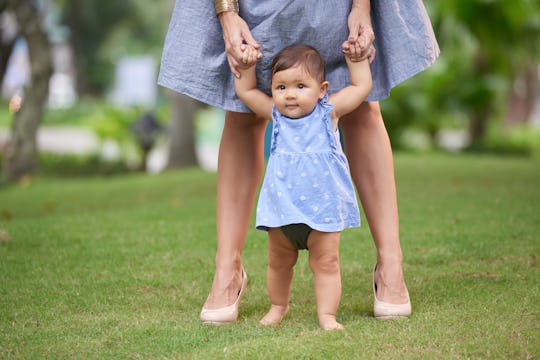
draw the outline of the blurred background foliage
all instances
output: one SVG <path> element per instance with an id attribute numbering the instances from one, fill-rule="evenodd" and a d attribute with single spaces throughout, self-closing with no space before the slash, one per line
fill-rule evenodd
<path id="1" fill-rule="evenodd" d="M 513 154 L 534 155 L 540 153 L 540 88 L 539 84 L 540 54 L 540 2 L 536 0 L 426 0 L 426 4 L 441 50 L 441 56 L 432 67 L 393 89 L 390 97 L 381 103 L 386 124 L 394 149 L 415 150 L 432 150 L 444 147 L 441 139 L 444 134 L 458 134 L 462 143 L 453 150 L 468 151 L 488 151 Z M 174 3 L 172 0 L 152 2 L 141 0 L 50 0 L 53 6 L 48 19 L 62 32 L 72 48 L 76 70 L 76 84 L 79 100 L 71 107 L 64 109 L 47 109 L 41 123 L 47 125 L 69 124 L 86 127 L 93 130 L 101 140 L 111 138 L 123 144 L 135 141 L 129 125 L 147 110 L 140 108 L 116 108 L 106 99 L 113 83 L 116 63 L 125 55 L 149 55 L 159 63 L 163 41 Z M 159 122 L 166 125 L 175 122 L 175 101 L 168 91 L 160 88 L 157 104 L 153 110 Z M 8 127 L 13 118 L 2 104 L 0 108 L 0 127 Z"/>
<path id="2" fill-rule="evenodd" d="M 142 0 L 56 0 L 57 4 L 61 13 L 61 23 L 69 28 L 69 39 L 74 51 L 76 64 L 78 64 L 78 78 L 79 92 L 83 94 L 101 96 L 110 87 L 116 62 L 124 55 L 150 55 L 159 60 L 165 33 L 173 4 L 169 1 L 150 2 Z"/>
<path id="3" fill-rule="evenodd" d="M 407 81 L 392 91 L 390 99 L 382 102 L 385 120 L 394 145 L 398 147 L 405 146 L 402 135 L 404 130 L 411 127 L 425 132 L 434 145 L 438 134 L 443 129 L 466 129 L 469 140 L 468 150 L 488 150 L 494 146 L 500 151 L 504 150 L 503 141 L 507 137 L 510 151 L 520 144 L 526 147 L 523 152 L 533 151 L 539 139 L 538 124 L 532 124 L 535 109 L 539 104 L 540 93 L 538 83 L 540 51 L 540 1 L 439 0 L 426 2 L 441 50 L 441 56 L 432 68 Z M 530 134 L 530 140 L 523 139 L 516 144 L 514 131 Z"/>

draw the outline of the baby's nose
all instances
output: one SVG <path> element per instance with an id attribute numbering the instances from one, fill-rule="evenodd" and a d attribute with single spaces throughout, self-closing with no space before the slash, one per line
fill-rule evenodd
<path id="1" fill-rule="evenodd" d="M 294 89 L 287 89 L 286 93 L 286 97 L 289 98 L 294 98 L 296 95 L 296 93 Z"/>

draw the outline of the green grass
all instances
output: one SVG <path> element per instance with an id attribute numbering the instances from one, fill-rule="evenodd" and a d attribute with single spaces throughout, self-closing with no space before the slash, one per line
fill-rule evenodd
<path id="1" fill-rule="evenodd" d="M 337 318 L 346 326 L 343 332 L 324 332 L 318 328 L 312 282 L 306 252 L 302 252 L 296 268 L 290 312 L 278 329 L 261 328 L 256 323 L 269 307 L 265 289 L 266 241 L 265 233 L 250 229 L 243 260 L 251 282 L 241 304 L 239 322 L 222 327 L 202 326 L 197 317 L 212 282 L 215 245 L 215 175 L 193 169 L 152 176 L 143 175 L 103 178 L 72 179 L 34 178 L 0 190 L 0 358 L 31 358 L 125 359 L 170 358 L 182 359 L 245 358 L 265 359 L 438 358 L 538 358 L 540 354 L 540 298 L 538 258 L 540 243 L 540 163 L 536 160 L 508 157 L 421 155 L 397 155 L 396 162 L 405 271 L 413 303 L 413 316 L 407 321 L 379 322 L 372 317 L 371 272 L 376 253 L 367 226 L 342 233 L 343 298 Z"/>

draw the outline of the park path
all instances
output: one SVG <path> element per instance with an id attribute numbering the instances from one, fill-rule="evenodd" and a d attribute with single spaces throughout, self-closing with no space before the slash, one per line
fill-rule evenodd
<path id="1" fill-rule="evenodd" d="M 79 127 L 61 126 L 41 126 L 37 135 L 38 148 L 40 152 L 47 152 L 61 154 L 74 154 L 81 155 L 95 153 L 99 153 L 103 158 L 110 159 L 117 159 L 122 157 L 120 148 L 113 141 L 105 141 L 103 144 L 93 131 Z M 203 169 L 214 172 L 217 168 L 217 144 L 198 144 L 196 150 L 197 157 L 200 165 Z M 156 173 L 162 171 L 166 166 L 168 154 L 168 143 L 164 142 L 155 147 L 151 152 L 148 159 L 147 173 Z M 9 137 L 9 129 L 3 128 L 0 131 L 0 150 L 4 147 Z"/>
<path id="2" fill-rule="evenodd" d="M 53 127 L 47 126 L 43 126 L 39 129 L 37 138 L 38 146 L 38 150 L 43 151 L 57 153 L 85 154 L 97 151 L 99 148 L 99 140 L 92 131 L 78 127 L 57 126 Z M 4 146 L 8 139 L 9 135 L 9 129 L 0 129 L 0 148 Z"/>

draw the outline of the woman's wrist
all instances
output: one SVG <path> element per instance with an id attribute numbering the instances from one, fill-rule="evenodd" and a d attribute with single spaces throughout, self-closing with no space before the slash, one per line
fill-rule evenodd
<path id="1" fill-rule="evenodd" d="M 370 6 L 370 1 L 368 0 L 353 0 L 352 5 L 352 9 L 358 9 L 364 12 L 365 11 L 367 10 L 369 14 Z"/>
<path id="2" fill-rule="evenodd" d="M 224 12 L 233 12 L 238 13 L 239 11 L 239 7 L 238 0 L 214 0 L 215 12 L 217 16 Z"/>
<path id="3" fill-rule="evenodd" d="M 354 0 L 352 6 L 351 11 L 357 19 L 360 19 L 360 21 L 363 25 L 367 25 L 371 26 L 370 7 L 370 1 L 368 0 Z"/>

